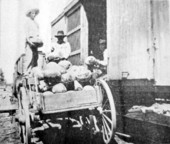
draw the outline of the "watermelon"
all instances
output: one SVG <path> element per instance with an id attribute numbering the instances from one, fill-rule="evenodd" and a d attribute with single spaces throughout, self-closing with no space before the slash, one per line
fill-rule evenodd
<path id="1" fill-rule="evenodd" d="M 32 76 L 38 78 L 39 79 L 43 79 L 44 78 L 44 74 L 42 69 L 38 67 L 33 67 L 35 68 L 32 68 L 31 72 Z"/>
<path id="2" fill-rule="evenodd" d="M 55 70 L 45 70 L 43 71 L 44 77 L 49 78 L 53 78 L 62 76 L 61 75 L 61 73 L 59 71 Z"/>
<path id="3" fill-rule="evenodd" d="M 66 60 L 63 60 L 59 62 L 58 65 L 62 66 L 65 70 L 69 69 L 72 65 L 71 62 Z"/>
<path id="4" fill-rule="evenodd" d="M 74 77 L 71 77 L 73 76 L 69 73 L 64 73 L 66 74 L 62 74 L 61 77 L 61 82 L 66 83 L 73 81 L 74 81 Z"/>
<path id="5" fill-rule="evenodd" d="M 90 65 L 91 65 L 95 64 L 96 60 L 97 59 L 93 56 L 90 56 L 86 58 L 85 63 L 85 64 Z"/>
<path id="6" fill-rule="evenodd" d="M 67 90 L 64 84 L 60 83 L 55 85 L 54 85 L 52 89 L 52 92 L 55 93 L 60 93 L 68 91 Z"/>
<path id="7" fill-rule="evenodd" d="M 89 85 L 87 85 L 82 89 L 85 90 L 94 90 L 94 87 Z"/>
<path id="8" fill-rule="evenodd" d="M 47 64 L 43 71 L 44 75 L 44 77 L 51 78 L 60 77 L 62 73 L 63 74 L 66 73 L 66 70 L 61 66 L 54 62 L 51 62 Z"/>

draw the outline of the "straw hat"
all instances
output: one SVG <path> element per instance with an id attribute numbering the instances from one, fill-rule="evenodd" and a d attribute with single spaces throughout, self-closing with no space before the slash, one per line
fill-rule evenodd
<path id="1" fill-rule="evenodd" d="M 30 17 L 31 12 L 35 12 L 36 15 L 40 14 L 39 13 L 39 9 L 35 8 L 33 9 L 31 9 L 26 12 L 26 16 L 29 17 Z"/>
<path id="2" fill-rule="evenodd" d="M 62 31 L 58 31 L 57 33 L 58 34 L 54 36 L 56 37 L 65 37 L 66 35 L 65 36 L 64 31 L 60 30 Z"/>

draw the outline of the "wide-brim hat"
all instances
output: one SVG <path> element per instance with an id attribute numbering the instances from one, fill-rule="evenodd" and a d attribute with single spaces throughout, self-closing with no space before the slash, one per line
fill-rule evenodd
<path id="1" fill-rule="evenodd" d="M 60 30 L 62 31 L 58 31 L 57 33 L 58 34 L 54 36 L 56 37 L 66 37 L 66 34 L 65 36 L 64 31 Z"/>
<path id="2" fill-rule="evenodd" d="M 35 9 L 31 9 L 26 12 L 26 16 L 29 17 L 30 17 L 31 12 L 35 12 L 36 15 L 40 14 L 39 13 L 39 9 L 37 8 L 33 8 Z"/>

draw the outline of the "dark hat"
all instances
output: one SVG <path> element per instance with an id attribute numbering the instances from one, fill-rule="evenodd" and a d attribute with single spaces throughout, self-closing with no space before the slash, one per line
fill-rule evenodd
<path id="1" fill-rule="evenodd" d="M 56 37 L 65 37 L 66 35 L 65 36 L 64 31 L 60 30 L 62 31 L 58 31 L 57 33 L 58 34 L 54 36 Z"/>
<path id="2" fill-rule="evenodd" d="M 101 44 L 106 44 L 106 40 L 102 39 L 100 39 L 99 42 Z"/>
<path id="3" fill-rule="evenodd" d="M 36 15 L 40 14 L 39 13 L 39 9 L 35 8 L 33 9 L 31 9 L 26 12 L 26 16 L 29 17 L 30 17 L 31 12 L 35 12 Z"/>

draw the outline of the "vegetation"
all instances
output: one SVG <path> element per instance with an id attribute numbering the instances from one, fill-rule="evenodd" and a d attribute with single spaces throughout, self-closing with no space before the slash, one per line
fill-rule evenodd
<path id="1" fill-rule="evenodd" d="M 4 74 L 1 68 L 0 69 L 0 82 L 5 82 Z"/>

